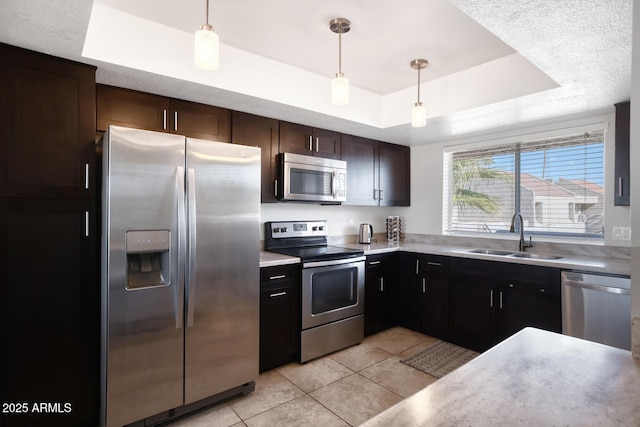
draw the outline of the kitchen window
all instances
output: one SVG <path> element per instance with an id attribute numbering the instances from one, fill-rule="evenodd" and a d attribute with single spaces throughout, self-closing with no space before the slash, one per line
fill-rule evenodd
<path id="1" fill-rule="evenodd" d="M 463 233 L 508 233 L 514 212 L 520 212 L 524 220 L 524 229 L 527 234 L 557 236 L 602 238 L 604 221 L 604 130 L 599 130 L 533 140 L 525 140 L 504 144 L 469 148 L 451 147 L 444 150 L 444 173 L 443 232 L 448 234 Z"/>

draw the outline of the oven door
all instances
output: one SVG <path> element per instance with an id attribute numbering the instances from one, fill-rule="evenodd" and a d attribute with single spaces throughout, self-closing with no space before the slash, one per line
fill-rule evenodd
<path id="1" fill-rule="evenodd" d="M 303 330 L 358 315 L 364 313 L 364 295 L 365 257 L 358 257 L 349 259 L 303 263 L 302 278 L 302 326 Z"/>

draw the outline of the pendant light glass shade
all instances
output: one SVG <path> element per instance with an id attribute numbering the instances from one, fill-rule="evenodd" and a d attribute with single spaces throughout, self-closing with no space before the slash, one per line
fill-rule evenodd
<path id="1" fill-rule="evenodd" d="M 208 23 L 209 11 L 209 0 L 206 0 L 206 23 L 201 25 L 199 30 L 195 31 L 194 42 L 194 63 L 199 68 L 207 70 L 217 70 L 219 67 L 219 36 L 213 31 L 213 27 Z"/>
<path id="2" fill-rule="evenodd" d="M 331 96 L 332 94 L 332 104 L 337 105 L 345 105 L 349 103 L 349 80 L 341 73 L 337 73 L 335 78 L 332 81 Z"/>
<path id="3" fill-rule="evenodd" d="M 219 36 L 214 32 L 212 27 L 204 23 L 201 27 L 201 29 L 195 32 L 195 42 L 194 47 L 195 61 L 195 65 L 200 68 L 207 70 L 217 70 L 219 67 Z"/>
<path id="4" fill-rule="evenodd" d="M 412 127 L 426 127 L 426 121 L 427 117 L 426 112 L 426 108 L 420 103 L 416 103 L 412 109 Z"/>

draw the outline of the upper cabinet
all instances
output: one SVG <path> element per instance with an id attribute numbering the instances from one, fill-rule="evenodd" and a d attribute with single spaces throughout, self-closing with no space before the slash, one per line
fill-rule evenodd
<path id="1" fill-rule="evenodd" d="M 615 182 L 614 205 L 619 206 L 630 206 L 630 162 L 629 158 L 630 152 L 630 101 L 620 103 L 615 104 L 616 110 L 615 133 Z"/>
<path id="2" fill-rule="evenodd" d="M 340 159 L 341 145 L 341 134 L 337 132 L 314 128 L 307 126 L 280 121 L 280 141 L 279 152 L 286 152 L 307 155 L 336 159 Z"/>
<path id="3" fill-rule="evenodd" d="M 277 120 L 245 113 L 234 111 L 232 115 L 232 143 L 238 144 L 261 147 L 261 202 L 266 203 L 277 202 L 275 188 L 277 173 L 276 156 L 278 152 L 279 128 L 279 121 Z"/>
<path id="4" fill-rule="evenodd" d="M 41 198 L 91 198 L 95 160 L 95 67 L 77 63 L 0 44 L 0 130 L 0 170 L 0 197 Z"/>
<path id="5" fill-rule="evenodd" d="M 341 159 L 347 161 L 347 200 L 345 204 L 365 206 L 410 206 L 410 147 L 391 144 L 349 135 L 342 135 Z"/>
<path id="6" fill-rule="evenodd" d="M 97 130 L 105 132 L 109 125 L 114 125 L 147 130 L 179 134 L 189 137 L 224 142 L 231 142 L 231 116 L 229 110 L 213 106 L 163 97 L 157 95 L 125 89 L 102 85 L 97 85 Z"/>

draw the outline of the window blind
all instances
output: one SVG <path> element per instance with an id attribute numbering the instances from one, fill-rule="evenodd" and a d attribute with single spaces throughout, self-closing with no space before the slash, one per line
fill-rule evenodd
<path id="1" fill-rule="evenodd" d="M 522 213 L 526 233 L 567 236 L 602 237 L 604 220 L 604 130 L 536 140 L 529 140 L 474 149 L 444 152 L 444 193 L 443 231 L 448 233 L 465 232 L 496 233 L 508 232 L 514 212 Z"/>

